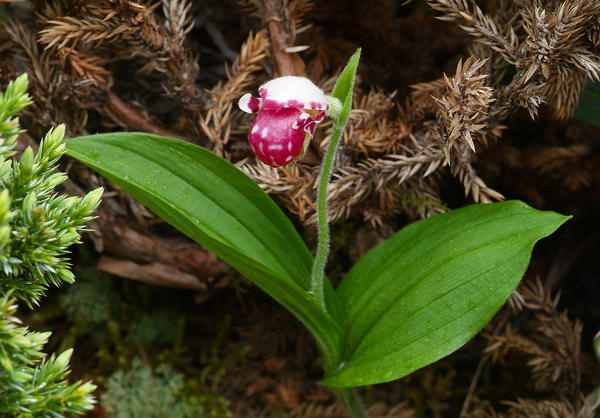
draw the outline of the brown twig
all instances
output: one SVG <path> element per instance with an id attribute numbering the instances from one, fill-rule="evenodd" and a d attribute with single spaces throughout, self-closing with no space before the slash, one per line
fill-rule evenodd
<path id="1" fill-rule="evenodd" d="M 96 268 L 114 275 L 140 281 L 145 283 L 164 287 L 181 288 L 206 291 L 208 286 L 203 282 L 199 281 L 197 277 L 191 274 L 181 272 L 176 268 L 167 264 L 156 262 L 142 265 L 129 260 L 124 260 L 106 256 L 101 256 L 97 264 Z"/>
<path id="2" fill-rule="evenodd" d="M 478 363 L 477 367 L 474 374 L 466 396 L 460 413 L 458 418 L 466 418 L 468 415 L 468 410 L 480 377 L 484 366 L 487 361 L 487 356 L 483 356 Z"/>
<path id="3" fill-rule="evenodd" d="M 282 8 L 281 2 L 274 0 L 264 0 L 265 16 L 264 22 L 268 27 L 273 58 L 279 76 L 295 75 L 300 76 L 306 76 L 305 64 L 301 58 L 295 53 L 289 53 L 285 50 L 293 44 L 293 37 L 290 32 L 286 27 L 284 14 Z"/>

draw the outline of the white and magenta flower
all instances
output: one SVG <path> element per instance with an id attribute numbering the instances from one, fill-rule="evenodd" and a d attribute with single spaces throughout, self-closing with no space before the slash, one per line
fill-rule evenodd
<path id="1" fill-rule="evenodd" d="M 254 97 L 250 94 L 246 94 L 239 100 L 238 105 L 243 112 L 258 114 L 250 130 L 249 139 L 250 144 L 260 161 L 270 166 L 277 167 L 289 164 L 302 156 L 314 132 L 316 124 L 323 120 L 330 105 L 322 90 L 305 77 L 285 76 L 270 81 L 264 84 L 259 88 L 260 98 Z"/>

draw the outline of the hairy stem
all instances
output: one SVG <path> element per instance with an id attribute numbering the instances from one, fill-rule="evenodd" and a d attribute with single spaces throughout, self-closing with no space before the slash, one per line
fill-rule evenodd
<path id="1" fill-rule="evenodd" d="M 327 211 L 327 191 L 337 147 L 348 119 L 352 103 L 352 95 L 357 67 L 361 52 L 360 47 L 351 58 L 338 79 L 331 97 L 327 96 L 330 106 L 328 114 L 335 120 L 333 133 L 322 163 L 317 196 L 317 212 L 318 242 L 317 251 L 312 268 L 311 281 L 311 293 L 323 311 L 327 312 L 327 307 L 324 290 L 325 270 L 329 247 L 329 233 Z M 350 417 L 355 418 L 366 418 L 367 414 L 363 408 L 359 398 L 352 388 L 331 388 L 343 404 Z M 321 347 L 323 364 L 326 376 L 340 366 L 340 351 L 326 352 L 325 347 Z"/>
<path id="2" fill-rule="evenodd" d="M 311 282 L 311 291 L 313 295 L 322 308 L 327 311 L 324 293 L 325 267 L 327 259 L 329 247 L 329 231 L 327 217 L 327 191 L 336 150 L 344 127 L 336 123 L 334 130 L 323 161 L 320 175 L 319 186 L 317 197 L 317 212 L 318 242 L 317 251 L 312 269 Z"/>

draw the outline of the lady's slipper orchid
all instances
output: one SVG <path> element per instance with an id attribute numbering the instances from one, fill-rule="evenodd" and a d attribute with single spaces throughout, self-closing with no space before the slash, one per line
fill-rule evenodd
<path id="1" fill-rule="evenodd" d="M 270 166 L 277 167 L 289 164 L 302 156 L 313 134 L 316 124 L 322 121 L 330 105 L 322 90 L 305 77 L 285 76 L 270 81 L 264 84 L 259 88 L 260 98 L 254 97 L 250 94 L 246 94 L 239 100 L 238 105 L 242 111 L 249 113 L 259 112 L 250 130 L 249 139 L 250 144 L 260 161 Z"/>

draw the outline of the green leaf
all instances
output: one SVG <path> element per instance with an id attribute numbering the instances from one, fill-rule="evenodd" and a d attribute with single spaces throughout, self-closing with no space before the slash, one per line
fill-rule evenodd
<path id="1" fill-rule="evenodd" d="M 291 222 L 255 182 L 230 163 L 205 149 L 179 140 L 143 133 L 109 133 L 70 139 L 67 143 L 67 153 L 83 162 L 121 187 L 174 227 L 210 250 L 254 282 L 298 317 L 330 352 L 337 352 L 343 319 L 339 303 L 330 283 L 326 289 L 326 296 L 331 316 L 325 313 L 312 299 L 309 293 L 312 256 Z"/>
<path id="2" fill-rule="evenodd" d="M 342 131 L 347 121 L 352 105 L 352 98 L 356 74 L 361 54 L 361 48 L 358 48 L 356 52 L 351 56 L 346 66 L 338 78 L 334 87 L 332 94 L 332 96 L 338 99 L 342 104 L 342 110 L 337 118 L 335 122 L 336 127 L 341 131 Z"/>
<path id="3" fill-rule="evenodd" d="M 385 382 L 400 378 L 457 350 L 479 331 L 502 305 L 519 282 L 529 262 L 533 246 L 536 241 L 552 233 L 569 218 L 552 212 L 540 212 L 517 200 L 493 204 L 473 205 L 413 223 L 367 253 L 351 270 L 339 286 L 337 292 L 347 314 L 347 328 L 343 348 L 341 366 L 325 378 L 323 383 L 330 386 L 355 386 Z"/>
<path id="4" fill-rule="evenodd" d="M 575 110 L 574 117 L 575 119 L 589 123 L 596 126 L 600 126 L 600 82 L 594 82 L 589 79 L 581 94 L 579 102 Z"/>

